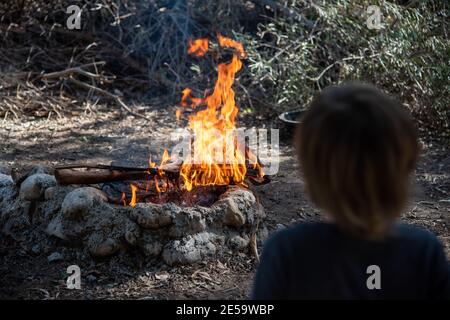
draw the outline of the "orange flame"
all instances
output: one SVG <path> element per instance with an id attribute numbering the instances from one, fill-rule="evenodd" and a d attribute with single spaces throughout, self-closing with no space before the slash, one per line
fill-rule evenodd
<path id="1" fill-rule="evenodd" d="M 150 159 L 152 158 L 150 157 L 149 157 L 149 161 L 148 161 L 150 169 L 151 168 L 154 168 L 158 165 Z"/>
<path id="2" fill-rule="evenodd" d="M 242 67 L 242 59 L 247 56 L 242 44 L 217 33 L 219 46 L 233 48 L 234 52 L 229 63 L 219 63 L 218 68 L 218 75 L 212 94 L 203 98 L 193 97 L 191 88 L 185 88 L 182 92 L 181 107 L 190 107 L 195 108 L 201 104 L 207 107 L 189 117 L 189 128 L 193 131 L 195 139 L 192 145 L 195 155 L 188 155 L 181 166 L 180 174 L 186 190 L 190 191 L 196 186 L 201 186 L 239 184 L 244 185 L 244 180 L 247 172 L 246 161 L 246 155 L 263 176 L 262 170 L 255 156 L 238 148 L 235 136 L 236 122 L 238 111 L 235 101 L 235 94 L 232 88 L 236 75 Z M 165 150 L 159 167 L 158 174 L 154 176 L 155 189 L 159 193 L 167 191 L 170 185 L 165 176 L 163 167 L 171 159 L 167 150 Z M 189 40 L 188 53 L 202 58 L 209 50 L 209 40 L 205 38 Z M 136 194 L 137 186 L 130 184 L 132 196 L 129 206 L 135 207 L 137 199 Z M 149 160 L 150 169 L 157 167 L 155 162 Z M 177 121 L 180 117 L 182 112 L 181 108 L 176 111 Z M 121 200 L 125 202 L 124 193 Z"/>
<path id="3" fill-rule="evenodd" d="M 169 154 L 167 149 L 165 149 L 163 154 L 161 162 L 159 167 L 161 168 L 170 161 L 171 158 Z M 164 171 L 161 169 L 160 168 L 159 173 L 160 175 L 164 175 Z"/>
<path id="4" fill-rule="evenodd" d="M 132 195 L 131 202 L 130 200 L 129 206 L 134 207 L 136 205 L 137 201 L 136 193 L 137 189 L 136 185 L 130 184 Z"/>
<path id="5" fill-rule="evenodd" d="M 206 54 L 209 48 L 209 43 L 208 38 L 198 38 L 200 39 L 193 40 L 189 39 L 188 42 L 188 53 L 195 56 L 202 57 Z"/>
<path id="6" fill-rule="evenodd" d="M 192 90 L 189 88 L 185 88 L 182 92 L 182 96 L 180 104 L 182 107 L 191 106 L 193 109 L 199 105 L 204 103 L 205 99 L 193 97 L 191 94 Z M 177 120 L 179 120 L 181 115 L 182 111 L 183 110 L 180 109 L 176 110 L 176 116 Z"/>
<path id="7" fill-rule="evenodd" d="M 217 34 L 218 41 L 220 46 L 223 47 L 227 47 L 234 48 L 237 52 L 238 53 L 240 58 L 245 58 L 248 56 L 247 55 L 243 47 L 242 43 L 236 41 L 225 37 L 220 34 Z"/>
<path id="8" fill-rule="evenodd" d="M 212 94 L 203 99 L 191 97 L 191 88 L 184 89 L 181 102 L 182 106 L 190 105 L 194 107 L 204 102 L 206 104 L 206 108 L 189 117 L 189 128 L 193 131 L 195 138 L 193 145 L 195 156 L 189 155 L 182 165 L 179 173 L 183 179 L 185 187 L 189 192 L 195 186 L 239 184 L 243 183 L 246 174 L 245 153 L 236 148 L 234 132 L 238 109 L 235 103 L 235 94 L 232 88 L 236 74 L 242 67 L 241 58 L 247 56 L 241 43 L 217 34 L 220 47 L 230 47 L 235 49 L 230 63 L 219 63 L 217 80 Z M 194 51 L 191 41 L 188 52 Z M 177 112 L 177 118 L 182 113 Z"/>

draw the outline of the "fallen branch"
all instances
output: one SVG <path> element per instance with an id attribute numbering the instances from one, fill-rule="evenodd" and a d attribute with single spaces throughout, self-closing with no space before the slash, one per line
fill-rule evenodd
<path id="1" fill-rule="evenodd" d="M 94 74 L 87 71 L 83 70 L 83 68 L 94 66 L 100 66 L 106 64 L 105 60 L 99 62 L 95 62 L 93 63 L 71 68 L 64 70 L 50 73 L 41 75 L 37 78 L 44 79 L 60 78 L 69 76 L 74 73 L 75 73 L 83 75 L 87 77 L 93 78 L 97 79 L 102 77 L 98 74 Z"/>
<path id="2" fill-rule="evenodd" d="M 146 120 L 151 121 L 149 118 L 133 111 L 117 96 L 103 89 L 91 85 L 70 77 L 69 80 L 74 83 L 78 85 L 87 89 L 95 91 L 106 97 L 111 99 L 115 101 L 121 108 L 125 110 L 132 115 Z"/>
<path id="3" fill-rule="evenodd" d="M 148 180 L 154 178 L 155 176 L 166 177 L 174 180 L 178 179 L 181 165 L 181 162 L 172 162 L 159 167 L 145 168 L 99 165 L 83 165 L 61 166 L 55 168 L 55 177 L 60 185 L 83 184 L 93 184 L 117 181 L 137 180 Z M 251 182 L 256 185 L 266 184 L 271 180 L 266 176 L 258 178 L 259 171 L 251 166 L 247 166 L 247 176 L 250 181 Z M 222 169 L 227 171 L 227 168 Z M 83 170 L 76 170 L 78 169 L 85 169 Z"/>
<path id="4" fill-rule="evenodd" d="M 148 180 L 152 178 L 158 172 L 148 171 L 127 171 L 113 170 L 91 171 L 83 171 L 68 169 L 60 169 L 55 171 L 55 177 L 60 185 L 85 184 L 93 184 L 117 181 L 137 180 Z"/>

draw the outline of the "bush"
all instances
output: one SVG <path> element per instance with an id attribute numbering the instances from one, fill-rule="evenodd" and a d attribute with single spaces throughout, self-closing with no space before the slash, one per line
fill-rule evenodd
<path id="1" fill-rule="evenodd" d="M 444 1 L 400 1 L 407 4 L 385 1 L 355 1 L 345 0 L 323 1 L 283 0 L 227 0 L 215 1 L 193 0 L 104 0 L 100 1 L 86 0 L 72 1 L 52 0 L 47 1 L 3 2 L 0 6 L 0 93 L 8 98 L 6 104 L 0 100 L 0 116 L 10 109 L 17 116 L 28 114 L 45 116 L 53 110 L 60 115 L 72 108 L 62 108 L 61 96 L 75 97 L 79 103 L 91 99 L 93 94 L 80 94 L 80 89 L 63 78 L 49 86 L 38 75 L 103 60 L 107 63 L 94 69 L 101 77 L 93 83 L 111 92 L 119 90 L 129 100 L 160 106 L 178 103 L 182 89 L 188 85 L 200 94 L 213 83 L 218 57 L 213 55 L 209 59 L 194 59 L 186 55 L 186 45 L 189 37 L 208 36 L 214 38 L 217 31 L 242 41 L 249 55 L 236 87 L 239 104 L 247 112 L 273 115 L 288 109 L 307 105 L 315 93 L 329 85 L 351 80 L 368 81 L 397 96 L 416 118 L 423 136 L 449 141 L 449 65 L 450 49 L 447 31 L 448 9 Z M 69 32 L 65 27 L 65 8 L 74 2 L 83 8 L 83 32 Z M 380 7 L 383 15 L 381 30 L 370 30 L 366 24 L 368 4 L 375 4 Z M 32 92 L 43 99 L 28 99 L 26 104 L 13 100 L 23 92 Z M 48 95 L 54 108 L 48 109 Z M 89 81 L 81 75 L 79 79 Z"/>
<path id="2" fill-rule="evenodd" d="M 292 16 L 274 19 L 259 25 L 257 36 L 246 36 L 247 48 L 250 52 L 250 70 L 253 88 L 264 94 L 264 100 L 277 108 L 287 109 L 305 105 L 310 101 L 314 93 L 329 85 L 351 80 L 365 81 L 370 82 L 397 96 L 412 112 L 418 122 L 422 135 L 449 140 L 449 68 L 450 47 L 447 33 L 446 6 L 442 1 L 423 1 L 415 6 L 408 7 L 384 1 L 375 2 L 380 6 L 383 16 L 383 28 L 379 31 L 366 28 L 366 9 L 369 1 L 324 1 L 320 4 L 306 6 L 303 1 L 290 0 L 283 2 L 284 7 L 289 8 Z"/>

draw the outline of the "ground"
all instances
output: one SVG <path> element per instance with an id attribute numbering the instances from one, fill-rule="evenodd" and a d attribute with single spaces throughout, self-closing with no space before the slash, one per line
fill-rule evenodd
<path id="1" fill-rule="evenodd" d="M 213 258 L 196 265 L 172 268 L 157 261 L 144 262 L 139 252 L 132 251 L 103 260 L 95 260 L 74 248 L 66 248 L 56 242 L 52 243 L 51 251 L 35 253 L 0 235 L 0 298 L 27 299 L 210 299 L 240 299 L 248 297 L 257 262 L 250 253 L 228 254 L 217 259 Z M 174 107 L 145 112 L 152 121 L 135 118 L 110 109 L 89 111 L 76 117 L 56 119 L 0 120 L 0 164 L 21 170 L 37 164 L 53 165 L 80 162 L 99 163 L 146 164 L 149 156 L 159 160 L 164 148 L 170 148 L 170 132 L 181 124 L 176 124 Z M 295 154 L 289 139 L 292 133 L 278 122 L 275 117 L 247 115 L 240 119 L 241 125 L 272 128 L 280 127 L 280 170 L 268 185 L 253 188 L 266 210 L 268 228 L 271 233 L 284 226 L 321 219 L 320 212 L 311 205 L 304 191 L 302 179 L 297 172 Z M 425 227 L 435 233 L 445 246 L 446 253 L 450 257 L 450 182 L 450 156 L 447 147 L 437 144 L 426 143 L 414 179 L 414 189 L 410 204 L 402 216 L 404 222 Z M 67 267 L 73 264 L 80 265 L 82 272 L 82 290 L 70 290 L 66 289 Z M 48 256 L 55 252 L 63 254 L 62 260 L 49 262 Z"/>

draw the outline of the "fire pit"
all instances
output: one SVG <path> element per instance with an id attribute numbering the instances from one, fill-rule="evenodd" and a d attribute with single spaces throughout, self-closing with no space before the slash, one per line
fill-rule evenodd
<path id="1" fill-rule="evenodd" d="M 189 127 L 195 138 L 191 143 L 188 154 L 181 159 L 171 157 L 166 150 L 159 165 L 150 161 L 148 166 L 136 168 L 107 165 L 75 165 L 58 167 L 53 169 L 37 167 L 26 174 L 12 178 L 7 171 L 0 174 L 0 224 L 3 233 L 18 241 L 22 241 L 30 237 L 54 236 L 67 245 L 79 245 L 87 250 L 93 257 L 105 257 L 132 247 L 138 248 L 149 258 L 161 257 L 169 265 L 193 263 L 223 251 L 249 249 L 257 258 L 256 239 L 264 239 L 266 232 L 263 222 L 264 210 L 250 190 L 248 185 L 267 183 L 260 160 L 247 148 L 241 148 L 235 137 L 237 109 L 232 88 L 235 75 L 243 65 L 241 61 L 246 55 L 241 44 L 233 40 L 217 35 L 219 47 L 234 49 L 230 63 L 219 63 L 217 80 L 213 92 L 202 98 L 193 97 L 189 88 L 183 90 L 181 106 L 176 115 L 179 120 L 185 108 L 190 107 L 199 111 L 188 117 Z M 207 53 L 209 43 L 207 38 L 190 41 L 188 53 L 201 58 Z M 217 154 L 227 161 L 217 161 Z"/>
<path id="2" fill-rule="evenodd" d="M 208 206 L 199 205 L 187 206 L 181 202 L 150 203 L 136 203 L 133 207 L 110 203 L 107 194 L 98 188 L 90 187 L 60 186 L 53 175 L 49 174 L 50 171 L 37 166 L 17 187 L 10 175 L 0 174 L 0 200 L 2 232 L 16 240 L 20 241 L 31 235 L 31 230 L 40 229 L 44 234 L 58 238 L 68 245 L 80 245 L 87 249 L 92 256 L 99 257 L 109 256 L 119 251 L 127 250 L 130 246 L 139 248 L 148 257 L 161 257 L 169 265 L 193 263 L 225 250 L 243 250 L 248 248 L 256 255 L 256 238 L 264 238 L 266 231 L 263 225 L 264 211 L 252 192 L 245 188 L 237 186 L 225 186 L 220 193 L 214 189 L 216 199 Z M 197 192 L 205 193 L 205 189 Z"/>

